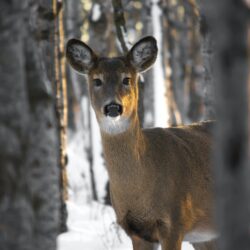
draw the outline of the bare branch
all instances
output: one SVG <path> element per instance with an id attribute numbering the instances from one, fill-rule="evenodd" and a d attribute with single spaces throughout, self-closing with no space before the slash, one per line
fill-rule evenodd
<path id="1" fill-rule="evenodd" d="M 126 36 L 127 31 L 126 26 L 126 22 L 125 20 L 123 8 L 121 0 L 112 0 L 113 9 L 114 21 L 116 28 L 117 36 L 124 54 L 128 52 L 128 48 L 127 43 L 125 38 Z"/>

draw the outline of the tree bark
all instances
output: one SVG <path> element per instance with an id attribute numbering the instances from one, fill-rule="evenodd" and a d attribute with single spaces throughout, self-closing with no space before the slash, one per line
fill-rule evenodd
<path id="1" fill-rule="evenodd" d="M 179 66 L 179 62 L 175 57 L 175 45 L 174 36 L 172 35 L 173 31 L 173 27 L 170 23 L 170 19 L 169 14 L 172 13 L 170 1 L 166 0 L 162 2 L 161 7 L 164 14 L 162 19 L 163 33 L 163 40 L 162 44 L 163 50 L 163 61 L 162 63 L 164 70 L 166 89 L 167 89 L 166 94 L 167 105 L 169 113 L 169 125 L 172 126 L 179 124 L 183 124 L 183 115 L 180 110 L 176 99 L 175 94 L 177 87 L 176 85 L 178 81 L 176 77 L 176 66 Z M 171 70 L 171 73 L 168 71 Z"/>
<path id="2" fill-rule="evenodd" d="M 59 179 L 58 156 L 58 142 L 56 121 L 55 117 L 51 65 L 51 52 L 53 55 L 53 47 L 50 41 L 53 24 L 53 17 L 52 4 L 48 1 L 44 2 L 28 1 L 14 1 L 0 1 L 0 28 L 1 32 L 0 45 L 1 49 L 0 64 L 0 77 L 1 81 L 0 96 L 0 138 L 1 142 L 0 157 L 1 164 L 0 169 L 0 248 L 4 250 L 35 249 L 56 249 L 56 237 L 58 233 L 59 215 Z"/>
<path id="3" fill-rule="evenodd" d="M 163 0 L 160 5 L 164 14 L 162 22 L 163 24 L 163 48 L 164 52 L 163 59 L 164 57 L 163 64 L 165 75 L 167 91 L 167 104 L 169 111 L 170 117 L 169 121 L 170 125 L 175 125 L 189 123 L 195 121 L 200 120 L 202 115 L 202 108 L 201 95 L 197 87 L 198 78 L 197 69 L 200 64 L 199 37 L 197 11 L 192 0 L 183 0 L 177 1 Z"/>
<path id="4" fill-rule="evenodd" d="M 206 8 L 207 0 L 196 0 L 199 9 L 200 15 L 200 22 L 201 44 L 201 53 L 203 61 L 203 70 L 201 84 L 203 91 L 203 97 L 205 109 L 204 116 L 204 120 L 211 119 L 215 119 L 215 89 L 213 75 L 214 77 L 213 58 L 214 48 L 213 39 L 210 28 L 209 23 L 207 19 L 207 12 Z"/>
<path id="5" fill-rule="evenodd" d="M 144 109 L 143 122 L 143 126 L 144 128 L 148 128 L 153 127 L 155 118 L 154 109 L 154 73 L 152 69 L 150 70 L 145 72 L 144 74 L 143 91 L 144 89 L 143 98 L 143 105 Z M 143 36 L 149 35 L 153 35 L 152 13 L 152 0 L 144 0 L 144 4 L 142 6 L 141 12 L 140 14 L 141 20 L 143 24 L 143 31 L 142 29 Z"/>
<path id="6" fill-rule="evenodd" d="M 217 196 L 216 203 L 217 212 L 216 221 L 218 221 L 220 233 L 219 245 L 219 249 L 224 250 L 232 250 L 238 249 L 245 250 L 250 249 L 250 188 L 249 181 L 250 177 L 249 158 L 249 116 L 248 91 L 249 55 L 247 40 L 247 34 L 249 22 L 249 12 L 244 5 L 243 1 L 232 0 L 228 1 L 224 0 L 216 1 L 215 0 L 205 5 L 211 25 L 213 38 L 215 43 L 216 53 L 216 74 L 215 82 L 217 97 L 217 119 L 218 119 L 216 132 L 215 163 L 216 191 Z"/>
<path id="7" fill-rule="evenodd" d="M 29 134 L 27 128 L 30 120 L 29 111 L 29 107 L 26 89 L 26 78 L 24 66 L 25 56 L 23 48 L 24 46 L 24 38 L 26 30 L 26 24 L 22 15 L 27 5 L 27 1 L 16 1 L 11 4 L 6 1 L 1 1 L 0 6 L 0 29 L 2 34 L 0 41 L 1 50 L 0 57 L 0 76 L 1 80 L 0 97 L 0 138 L 1 142 L 0 157 L 1 161 L 0 170 L 0 243 L 1 249 L 31 249 L 32 245 L 32 223 L 33 211 L 30 194 L 29 185 L 28 168 L 23 157 L 27 150 L 24 146 Z"/>
<path id="8" fill-rule="evenodd" d="M 124 11 L 123 7 L 122 2 L 121 0 L 112 0 L 113 10 L 114 19 L 114 23 L 116 28 L 116 34 L 121 47 L 121 50 L 122 54 L 126 54 L 128 51 L 128 47 L 126 38 L 127 36 L 127 30 L 126 23 L 124 15 Z"/>
<path id="9" fill-rule="evenodd" d="M 60 232 L 64 232 L 67 231 L 67 227 L 66 223 L 67 217 L 66 201 L 68 198 L 68 182 L 66 166 L 67 164 L 67 155 L 66 151 L 67 145 L 67 138 L 68 116 L 68 100 L 67 93 L 66 70 L 66 66 L 64 48 L 64 34 L 63 15 L 64 13 L 63 8 L 64 8 L 62 0 L 55 0 L 53 1 L 54 25 L 54 48 L 55 78 L 56 100 L 56 110 L 58 127 L 59 137 L 59 160 L 60 172 L 61 206 L 61 210 L 60 217 L 61 215 L 60 226 Z"/>
<path id="10" fill-rule="evenodd" d="M 70 65 L 66 64 L 67 73 L 68 107 L 68 126 L 70 130 L 76 131 L 80 126 L 82 130 L 83 123 L 83 118 L 84 120 L 81 104 L 81 99 L 86 91 L 86 84 L 83 77 L 73 70 L 70 70 L 69 66 Z M 81 28 L 86 21 L 86 17 L 84 18 L 83 8 L 81 0 L 76 0 L 74 1 L 64 1 L 64 12 L 65 34 L 65 40 L 67 41 L 72 38 L 75 38 L 81 40 Z M 76 114 L 76 108 L 80 114 Z"/>

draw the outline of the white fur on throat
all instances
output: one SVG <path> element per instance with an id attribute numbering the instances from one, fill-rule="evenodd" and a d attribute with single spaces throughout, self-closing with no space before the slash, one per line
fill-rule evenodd
<path id="1" fill-rule="evenodd" d="M 130 118 L 122 116 L 113 117 L 105 116 L 101 118 L 100 117 L 99 124 L 101 131 L 102 131 L 106 133 L 116 135 L 114 134 L 119 134 L 124 132 L 129 128 L 130 124 Z"/>

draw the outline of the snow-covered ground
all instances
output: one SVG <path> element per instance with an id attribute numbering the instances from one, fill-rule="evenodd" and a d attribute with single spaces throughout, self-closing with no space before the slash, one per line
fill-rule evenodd
<path id="1" fill-rule="evenodd" d="M 103 204 L 93 202 L 89 204 L 78 205 L 72 202 L 68 202 L 67 207 L 68 207 L 69 215 L 68 222 L 69 232 L 62 234 L 58 237 L 58 250 L 81 250 L 85 249 L 92 250 L 99 250 L 103 249 L 112 250 L 118 250 L 132 249 L 131 242 L 122 230 L 115 222 L 115 215 L 113 209 L 110 207 L 102 205 Z"/>
<path id="2" fill-rule="evenodd" d="M 132 250 L 132 245 L 130 240 L 121 228 L 116 224 L 114 211 L 111 207 L 105 206 L 99 203 L 92 202 L 91 204 L 86 204 L 78 205 L 72 202 L 68 202 L 67 207 L 68 207 L 69 215 L 68 222 L 69 232 L 62 234 L 58 237 L 58 250 L 81 250 L 85 249 L 92 250 Z M 188 243 L 184 243 L 182 249 L 185 250 L 189 250 L 194 249 Z"/>

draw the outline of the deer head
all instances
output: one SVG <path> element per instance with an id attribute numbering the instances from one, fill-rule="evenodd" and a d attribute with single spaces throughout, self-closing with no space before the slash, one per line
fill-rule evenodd
<path id="1" fill-rule="evenodd" d="M 135 44 L 125 56 L 111 58 L 99 57 L 87 44 L 75 39 L 68 40 L 66 51 L 66 56 L 69 63 L 77 72 L 88 76 L 88 84 L 89 94 L 101 131 L 110 134 L 117 134 L 122 133 L 129 129 L 137 118 L 138 92 L 138 74 L 145 71 L 151 67 L 155 61 L 157 56 L 157 46 L 156 41 L 153 37 L 149 36 L 142 39 Z"/>

